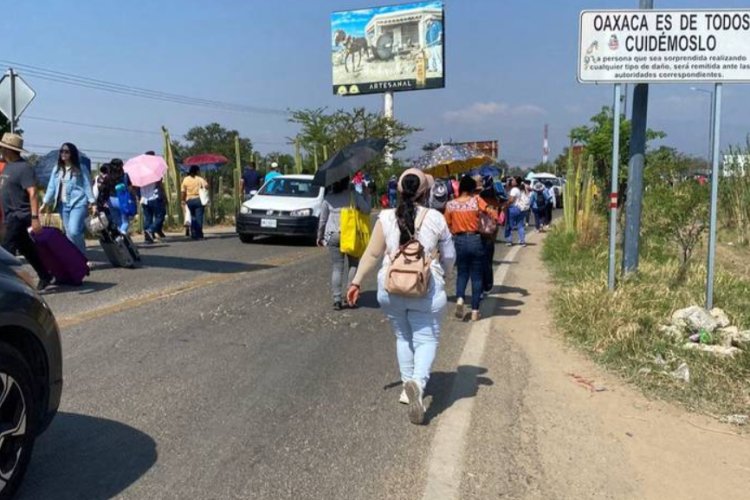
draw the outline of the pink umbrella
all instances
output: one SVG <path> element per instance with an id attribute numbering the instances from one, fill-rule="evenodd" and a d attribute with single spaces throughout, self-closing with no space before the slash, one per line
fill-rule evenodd
<path id="1" fill-rule="evenodd" d="M 165 161 L 161 156 L 149 155 L 143 154 L 130 159 L 124 165 L 124 170 L 130 178 L 131 183 L 135 186 L 140 187 L 160 181 L 164 176 L 167 170 L 167 165 Z"/>

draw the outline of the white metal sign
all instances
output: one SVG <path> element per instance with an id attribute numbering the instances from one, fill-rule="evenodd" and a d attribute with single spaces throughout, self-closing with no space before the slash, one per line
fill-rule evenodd
<path id="1" fill-rule="evenodd" d="M 582 11 L 580 15 L 578 66 L 577 77 L 581 83 L 597 83 L 640 82 L 644 83 L 707 82 L 743 83 L 750 82 L 750 10 L 628 10 L 624 11 Z"/>
<path id="2" fill-rule="evenodd" d="M 36 95 L 34 90 L 17 74 L 12 77 L 10 75 L 6 75 L 0 78 L 0 110 L 9 120 L 18 119 Z M 13 109 L 12 102 L 12 91 L 11 78 L 15 79 L 15 117 L 12 116 Z"/>

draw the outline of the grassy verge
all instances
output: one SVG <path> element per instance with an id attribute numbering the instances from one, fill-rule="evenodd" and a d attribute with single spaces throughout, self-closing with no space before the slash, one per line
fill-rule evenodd
<path id="1" fill-rule="evenodd" d="M 606 288 L 607 250 L 605 241 L 588 248 L 577 248 L 574 237 L 557 228 L 546 237 L 543 256 L 558 286 L 552 300 L 558 329 L 567 339 L 589 353 L 594 359 L 643 389 L 649 396 L 679 402 L 691 410 L 715 416 L 750 413 L 750 351 L 746 351 L 732 359 L 719 359 L 703 353 L 687 351 L 658 331 L 659 325 L 666 323 L 674 310 L 705 303 L 705 267 L 694 265 L 683 283 L 675 283 L 678 266 L 676 260 L 661 255 L 650 257 L 648 251 L 640 263 L 638 277 L 619 284 L 613 295 Z M 715 305 L 725 310 L 734 324 L 742 329 L 750 329 L 750 279 L 718 269 L 715 285 Z M 690 379 L 687 383 L 669 374 L 685 361 L 690 369 Z"/>

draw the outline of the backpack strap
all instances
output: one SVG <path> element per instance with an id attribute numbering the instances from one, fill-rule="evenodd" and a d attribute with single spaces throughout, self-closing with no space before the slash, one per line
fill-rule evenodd
<path id="1" fill-rule="evenodd" d="M 415 220 L 415 233 L 412 238 L 416 238 L 418 235 L 422 224 L 426 216 L 429 209 L 424 207 L 419 207 L 422 208 L 421 213 L 418 214 Z M 419 208 L 416 209 L 419 211 Z"/>

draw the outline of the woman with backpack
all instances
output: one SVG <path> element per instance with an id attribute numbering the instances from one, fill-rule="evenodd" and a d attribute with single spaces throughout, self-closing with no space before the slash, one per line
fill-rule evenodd
<path id="1" fill-rule="evenodd" d="M 374 227 L 371 239 L 347 294 L 348 303 L 355 306 L 359 298 L 361 283 L 382 257 L 382 265 L 378 275 L 378 302 L 389 320 L 396 337 L 397 355 L 403 387 L 399 402 L 409 404 L 408 419 L 415 424 L 423 424 L 425 408 L 422 399 L 439 343 L 441 321 L 447 301 L 445 282 L 456 258 L 451 235 L 443 215 L 439 212 L 425 207 L 431 184 L 430 178 L 418 169 L 411 168 L 404 171 L 398 181 L 397 188 L 401 196 L 397 208 L 382 211 Z"/>
<path id="2" fill-rule="evenodd" d="M 548 225 L 547 218 L 548 206 L 550 200 L 546 192 L 545 187 L 540 181 L 534 184 L 533 192 L 531 196 L 531 208 L 535 217 L 535 224 L 536 232 L 541 232 L 544 227 Z"/>
<path id="3" fill-rule="evenodd" d="M 463 319 L 466 288 L 470 279 L 472 292 L 471 305 L 471 318 L 473 322 L 480 319 L 479 308 L 483 290 L 485 255 L 484 247 L 480 230 L 480 217 L 484 214 L 490 217 L 496 217 L 495 213 L 484 199 L 477 195 L 477 184 L 473 177 L 465 176 L 459 182 L 459 196 L 447 204 L 445 214 L 446 221 L 454 238 L 457 257 L 457 267 L 456 294 L 457 298 L 456 317 Z"/>
<path id="4" fill-rule="evenodd" d="M 97 181 L 97 210 L 105 212 L 108 216 L 111 225 L 117 228 L 121 234 L 128 234 L 131 212 L 137 209 L 132 193 L 133 187 L 128 176 L 124 173 L 122 160 L 116 158 L 111 160 L 109 164 L 105 164 L 108 173 L 98 176 Z"/>

